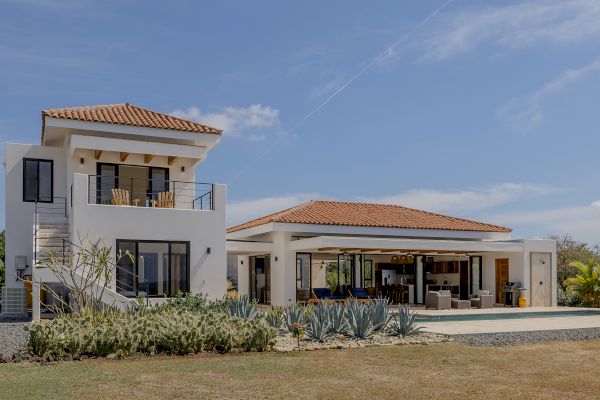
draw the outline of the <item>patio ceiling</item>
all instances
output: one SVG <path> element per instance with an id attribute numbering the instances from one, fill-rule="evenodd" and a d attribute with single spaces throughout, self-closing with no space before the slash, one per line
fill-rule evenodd
<path id="1" fill-rule="evenodd" d="M 182 158 L 193 159 L 198 162 L 206 157 L 207 151 L 206 147 L 200 146 L 166 143 L 114 138 L 105 138 L 81 135 L 71 135 L 70 142 L 70 147 L 71 151 L 78 149 L 94 150 L 96 160 L 100 159 L 103 152 L 119 152 L 119 158 L 121 162 L 125 162 L 130 154 L 143 154 L 145 163 L 151 162 L 155 156 L 166 156 L 168 160 L 168 164 L 172 165 L 177 159 Z"/>
<path id="2" fill-rule="evenodd" d="M 356 253 L 381 254 L 392 253 L 431 254 L 460 254 L 484 252 L 523 252 L 523 244 L 516 241 L 475 241 L 420 239 L 407 239 L 356 237 L 319 236 L 311 238 L 297 240 L 290 243 L 291 250 L 298 251 L 325 252 Z"/>

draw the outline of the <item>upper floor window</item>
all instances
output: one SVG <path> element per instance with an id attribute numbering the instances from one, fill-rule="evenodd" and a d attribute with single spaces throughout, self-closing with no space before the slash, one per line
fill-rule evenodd
<path id="1" fill-rule="evenodd" d="M 23 201 L 28 202 L 42 202 L 49 203 L 53 202 L 53 160 L 31 159 L 23 159 Z"/>

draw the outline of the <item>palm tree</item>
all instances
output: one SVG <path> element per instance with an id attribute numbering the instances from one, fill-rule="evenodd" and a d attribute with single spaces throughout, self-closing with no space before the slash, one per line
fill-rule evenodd
<path id="1" fill-rule="evenodd" d="M 600 265 L 598 265 L 598 260 L 592 259 L 586 264 L 579 261 L 572 262 L 568 265 L 577 269 L 580 272 L 574 277 L 567 278 L 564 282 L 568 292 L 576 292 L 582 297 L 582 305 L 590 307 L 600 307 Z"/>

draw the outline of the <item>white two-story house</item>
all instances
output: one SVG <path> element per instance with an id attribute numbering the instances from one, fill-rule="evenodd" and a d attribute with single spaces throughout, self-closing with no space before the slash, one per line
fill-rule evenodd
<path id="1" fill-rule="evenodd" d="M 114 105 L 42 110 L 41 144 L 37 145 L 8 143 L 5 152 L 6 190 L 6 282 L 3 291 L 2 313 L 22 313 L 31 305 L 34 319 L 38 318 L 44 294 L 36 283 L 53 281 L 47 273 L 38 273 L 34 267 L 43 252 L 81 244 L 82 240 L 101 240 L 117 254 L 129 251 L 134 257 L 122 257 L 111 281 L 106 285 L 113 301 L 120 302 L 142 295 L 150 299 L 170 297 L 179 292 L 203 293 L 213 298 L 224 296 L 226 289 L 226 248 L 225 244 L 226 186 L 196 181 L 196 168 L 220 140 L 221 130 L 128 104 Z"/>

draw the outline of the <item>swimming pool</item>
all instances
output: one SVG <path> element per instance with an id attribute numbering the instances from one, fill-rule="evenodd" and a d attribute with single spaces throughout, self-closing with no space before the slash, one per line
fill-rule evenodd
<path id="1" fill-rule="evenodd" d="M 573 310 L 571 311 L 558 311 L 536 312 L 504 312 L 500 313 L 474 314 L 446 315 L 421 315 L 417 316 L 417 322 L 436 322 L 459 321 L 495 320 L 514 319 L 543 318 L 566 317 L 589 316 L 600 316 L 600 310 Z"/>

